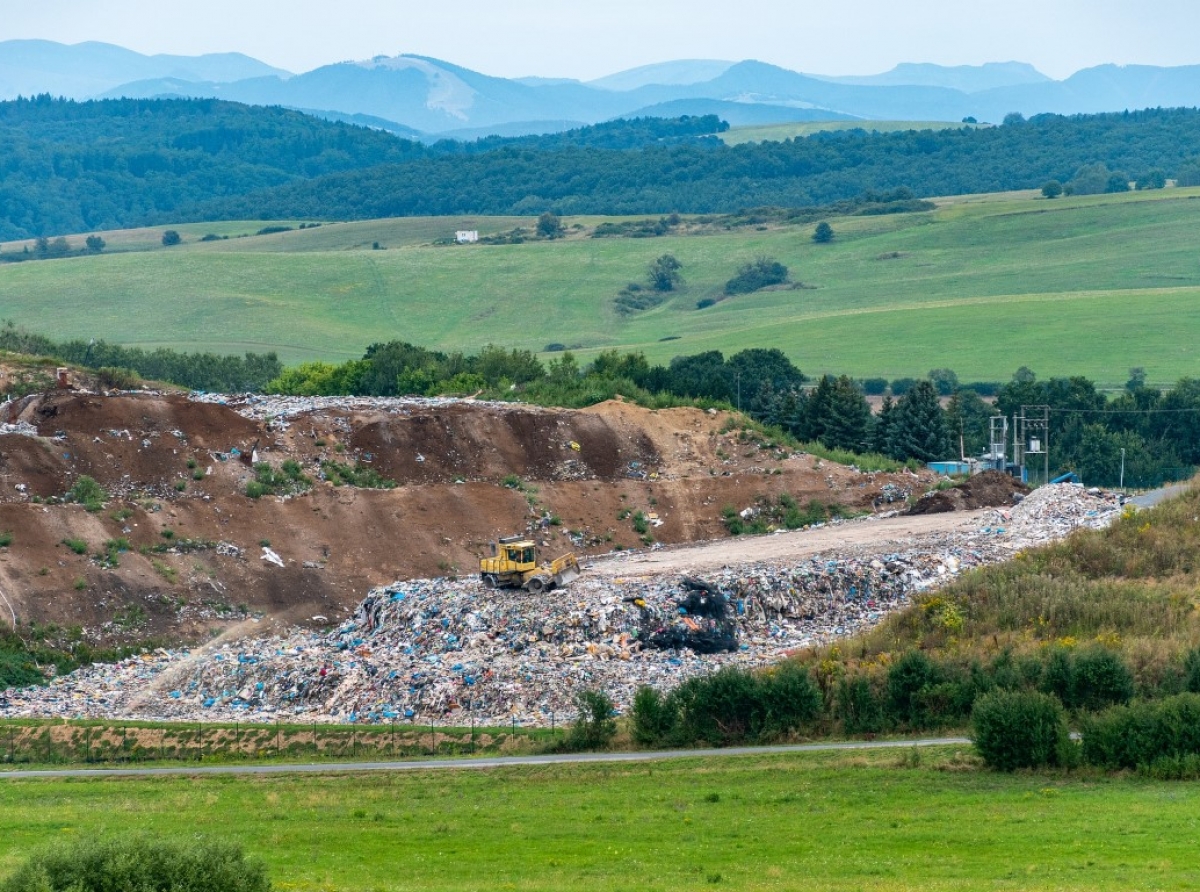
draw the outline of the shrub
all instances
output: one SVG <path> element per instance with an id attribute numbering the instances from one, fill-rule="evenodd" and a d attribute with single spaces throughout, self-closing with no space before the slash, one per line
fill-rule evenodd
<path id="1" fill-rule="evenodd" d="M 166 230 L 163 234 L 161 241 L 164 246 L 173 246 L 178 245 L 182 242 L 182 238 L 178 231 L 172 230 Z"/>
<path id="2" fill-rule="evenodd" d="M 26 687 L 44 683 L 45 678 L 28 654 L 6 650 L 0 650 L 0 691 L 10 687 Z"/>
<path id="3" fill-rule="evenodd" d="M 341 486 L 345 485 L 358 488 L 379 489 L 392 489 L 398 485 L 396 481 L 382 476 L 372 468 L 358 463 L 352 466 L 348 464 L 334 461 L 325 461 L 321 463 L 322 471 L 327 479 L 335 486 Z"/>
<path id="4" fill-rule="evenodd" d="M 1200 693 L 1200 649 L 1192 649 L 1187 654 L 1184 661 L 1184 671 L 1183 686 L 1185 691 L 1193 693 Z"/>
<path id="5" fill-rule="evenodd" d="M 631 709 L 632 735 L 635 742 L 643 746 L 653 746 L 663 742 L 669 738 L 676 721 L 676 714 L 670 707 L 674 704 L 652 687 L 643 686 L 636 692 Z"/>
<path id="6" fill-rule="evenodd" d="M 107 389 L 126 390 L 134 390 L 141 386 L 142 380 L 138 373 L 132 369 L 109 366 L 98 368 L 96 373 L 99 383 Z"/>
<path id="7" fill-rule="evenodd" d="M 79 477 L 67 494 L 68 499 L 84 506 L 86 510 L 93 513 L 102 510 L 104 502 L 108 499 L 108 495 L 98 482 L 89 476 L 84 475 Z"/>
<path id="8" fill-rule="evenodd" d="M 14 540 L 14 534 L 10 531 L 0 531 L 0 548 L 5 548 L 11 545 Z"/>
<path id="9" fill-rule="evenodd" d="M 600 750 L 608 748 L 616 734 L 617 728 L 614 717 L 614 706 L 610 698 L 603 691 L 587 690 L 578 693 L 574 699 L 578 714 L 575 723 L 571 726 L 561 747 L 571 751 Z"/>
<path id="10" fill-rule="evenodd" d="M 255 479 L 247 484 L 245 493 L 248 497 L 256 499 L 266 494 L 288 495 L 305 491 L 312 485 L 312 480 L 303 473 L 300 464 L 293 460 L 284 461 L 278 471 L 265 461 L 254 465 Z"/>
<path id="11" fill-rule="evenodd" d="M 779 736 L 798 732 L 819 716 L 822 705 L 822 696 L 805 667 L 795 662 L 786 662 L 762 678 L 762 700 L 765 706 L 764 724 L 756 736 Z"/>
<path id="12" fill-rule="evenodd" d="M 884 726 L 884 714 L 883 707 L 871 684 L 870 679 L 862 675 L 840 679 L 837 690 L 837 709 L 843 724 L 843 729 L 846 734 L 873 734 L 882 731 Z"/>
<path id="13" fill-rule="evenodd" d="M 894 722 L 912 727 L 927 727 L 932 723 L 926 704 L 926 694 L 942 680 L 939 667 L 920 651 L 910 650 L 904 654 L 889 668 L 887 682 L 888 713 Z"/>
<path id="14" fill-rule="evenodd" d="M 1150 768 L 1163 759 L 1173 759 L 1200 754 L 1200 694 L 1186 693 L 1162 700 L 1112 707 L 1099 714 L 1088 717 L 1082 728 L 1083 745 L 1081 754 L 1087 764 L 1116 769 Z"/>
<path id="15" fill-rule="evenodd" d="M 21 867 L 0 886 L 0 892 L 106 892 L 110 890 L 154 890 L 162 892 L 269 892 L 271 887 L 264 864 L 245 858 L 240 845 L 206 840 L 175 842 L 143 835 L 117 839 L 86 839 L 54 845 L 33 853 Z"/>
<path id="16" fill-rule="evenodd" d="M 1070 761 L 1070 741 L 1063 708 L 1056 698 L 1042 693 L 997 690 L 978 698 L 974 705 L 971 718 L 974 745 L 986 764 L 998 770 L 1011 771 L 1021 768 L 1036 768 L 1063 764 Z"/>
<path id="17" fill-rule="evenodd" d="M 1090 711 L 1097 711 L 1111 705 L 1128 702 L 1134 694 L 1134 680 L 1131 672 L 1118 655 L 1108 650 L 1097 647 L 1078 654 L 1073 661 L 1071 696 L 1071 706 Z"/>
<path id="18" fill-rule="evenodd" d="M 705 742 L 720 746 L 742 743 L 757 737 L 764 727 L 767 709 L 764 699 L 764 686 L 757 676 L 744 670 L 727 667 L 707 676 L 689 679 L 668 695 L 669 708 L 677 708 L 676 738 L 687 743 Z"/>
<path id="19" fill-rule="evenodd" d="M 788 268 L 772 258 L 762 257 L 751 263 L 743 265 L 735 276 L 726 283 L 724 290 L 726 295 L 747 294 L 773 285 L 782 284 L 788 280 Z"/>

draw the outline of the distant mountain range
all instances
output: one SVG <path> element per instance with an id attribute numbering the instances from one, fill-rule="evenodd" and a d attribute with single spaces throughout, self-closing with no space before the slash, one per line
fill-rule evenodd
<path id="1" fill-rule="evenodd" d="M 102 98 L 212 97 L 258 105 L 277 105 L 425 139 L 549 133 L 620 117 L 718 114 L 734 125 L 834 119 L 956 121 L 969 117 L 998 123 L 1009 112 L 1074 114 L 1156 107 L 1200 106 L 1200 67 L 1101 66 L 1080 71 L 1064 81 L 1054 81 L 1027 64 L 1015 62 L 953 67 L 907 63 L 880 75 L 841 77 L 806 75 L 757 61 L 684 60 L 639 67 L 586 83 L 570 79 L 493 77 L 429 57 L 403 55 L 327 65 L 299 75 L 282 71 L 244 55 L 146 56 L 109 44 L 87 43 L 71 46 L 45 41 L 0 41 L 0 100 L 45 93 L 79 99 Z"/>

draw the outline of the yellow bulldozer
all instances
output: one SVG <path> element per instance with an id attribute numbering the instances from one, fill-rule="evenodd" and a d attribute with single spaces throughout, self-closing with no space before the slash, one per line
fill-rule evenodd
<path id="1" fill-rule="evenodd" d="M 480 559 L 480 572 L 483 583 L 490 588 L 507 587 L 521 587 L 533 593 L 537 593 L 564 586 L 579 576 L 581 572 L 577 557 L 574 553 L 568 553 L 550 562 L 538 563 L 537 548 L 533 541 L 520 535 L 502 538 L 493 545 L 493 555 Z"/>

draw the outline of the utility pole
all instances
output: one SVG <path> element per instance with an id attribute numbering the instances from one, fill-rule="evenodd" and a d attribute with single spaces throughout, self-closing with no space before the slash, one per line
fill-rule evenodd
<path id="1" fill-rule="evenodd" d="M 1015 460 L 1027 474 L 1028 457 L 1041 455 L 1043 462 L 1043 485 L 1049 481 L 1049 406 L 1043 405 L 1021 406 L 1020 413 L 1016 418 Z"/>
<path id="2" fill-rule="evenodd" d="M 1125 463 L 1126 449 L 1122 446 L 1121 451 L 1120 479 L 1119 488 L 1123 491 L 1124 489 L 1124 483 Z"/>

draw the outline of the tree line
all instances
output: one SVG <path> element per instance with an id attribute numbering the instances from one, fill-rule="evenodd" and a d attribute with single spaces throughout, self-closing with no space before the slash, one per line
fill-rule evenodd
<path id="1" fill-rule="evenodd" d="M 57 341 L 19 328 L 10 319 L 0 325 L 0 350 L 29 355 L 54 357 L 64 362 L 98 371 L 105 384 L 116 387 L 130 387 L 138 385 L 141 379 L 166 382 L 196 390 L 220 392 L 258 392 L 283 372 L 284 366 L 274 352 L 264 354 L 246 353 L 242 357 L 204 352 L 190 353 L 163 348 L 146 350 L 110 344 L 102 340 L 83 340 Z"/>
<path id="2" fill-rule="evenodd" d="M 361 171 L 350 171 L 205 204 L 194 213 L 232 219 L 259 213 L 269 217 L 350 218 L 464 214 L 535 215 L 549 209 L 560 215 L 591 214 L 731 213 L 746 207 L 825 205 L 873 190 L 909 189 L 917 195 L 960 194 L 1041 188 L 1049 179 L 1069 183 L 1098 163 L 1140 182 L 1150 182 L 1152 171 L 1188 183 L 1200 152 L 1200 110 L 1156 110 L 1072 117 L 1044 115 L 999 127 L 880 134 L 859 130 L 821 133 L 785 141 L 716 146 L 688 142 L 670 146 L 652 144 L 622 152 L 580 144 L 543 152 L 532 145 L 508 146 L 473 155 L 432 155 Z"/>
<path id="3" fill-rule="evenodd" d="M 1024 366 L 1007 382 L 962 383 L 951 369 L 933 369 L 924 379 L 857 379 L 826 374 L 812 381 L 779 349 L 750 348 L 727 357 L 719 350 L 676 356 L 665 364 L 651 364 L 641 352 L 603 351 L 585 364 L 561 344 L 547 345 L 547 363 L 529 350 L 488 345 L 476 353 L 443 352 L 400 341 L 371 344 L 361 358 L 337 364 L 317 361 L 286 368 L 274 353 L 237 356 L 129 348 L 98 341 L 58 341 L 22 330 L 9 321 L 0 326 L 0 350 L 47 356 L 104 372 L 112 386 L 130 386 L 140 377 L 207 391 L 324 395 L 406 396 L 470 395 L 564 407 L 582 407 L 619 396 L 651 408 L 679 405 L 728 406 L 802 443 L 819 443 L 827 449 L 858 455 L 874 454 L 893 460 L 926 462 L 979 456 L 988 448 L 990 418 L 1049 412 L 1049 466 L 1053 475 L 1073 470 L 1090 485 L 1146 487 L 1186 477 L 1200 462 L 1200 379 L 1184 378 L 1167 390 L 1146 385 L 1144 369 L 1132 369 L 1123 391 L 1109 395 L 1083 376 L 1041 378 Z M 883 394 L 874 410 L 867 393 Z"/>
<path id="4" fill-rule="evenodd" d="M 914 194 L 957 194 L 1039 187 L 1054 179 L 1085 193 L 1121 177 L 1154 187 L 1172 177 L 1184 185 L 1200 181 L 1200 111 L 1191 108 L 1066 117 L 1044 115 L 991 128 L 878 133 L 859 130 L 819 133 L 805 138 L 728 146 L 712 137 L 726 126 L 714 116 L 614 121 L 557 134 L 423 145 L 394 135 L 278 108 L 254 107 L 208 99 L 69 101 L 40 96 L 0 103 L 0 133 L 7 149 L 0 159 L 0 238 L 9 239 L 213 219 L 354 219 L 415 215 L 484 214 L 702 214 L 735 213 L 746 208 L 824 206 L 868 193 L 907 189 Z"/>

